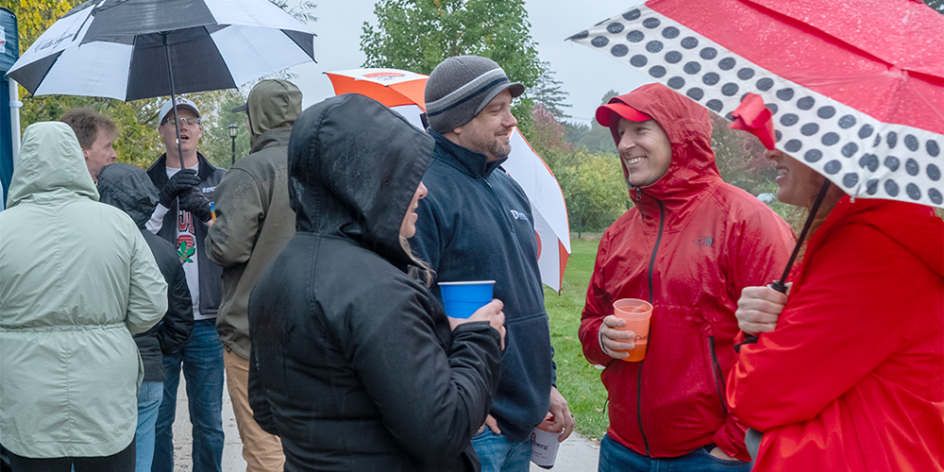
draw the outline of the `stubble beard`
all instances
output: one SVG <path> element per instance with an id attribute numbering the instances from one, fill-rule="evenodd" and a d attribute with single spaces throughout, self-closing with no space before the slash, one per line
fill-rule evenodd
<path id="1" fill-rule="evenodd" d="M 488 150 L 490 155 L 494 157 L 496 160 L 500 160 L 507 159 L 510 153 L 510 145 L 503 145 L 500 140 L 496 140 L 491 143 Z"/>

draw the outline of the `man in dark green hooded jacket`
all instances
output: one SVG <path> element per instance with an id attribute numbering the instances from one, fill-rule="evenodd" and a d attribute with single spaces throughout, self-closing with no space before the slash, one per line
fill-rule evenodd
<path id="1" fill-rule="evenodd" d="M 251 132 L 251 153 L 236 164 L 216 188 L 217 220 L 210 228 L 205 243 L 209 259 L 223 268 L 223 297 L 217 321 L 217 330 L 224 347 L 224 363 L 227 376 L 227 383 L 243 445 L 243 456 L 247 463 L 247 472 L 281 471 L 285 462 L 279 437 L 264 432 L 256 423 L 247 399 L 250 343 L 247 310 L 250 292 L 259 276 L 295 233 L 295 215 L 289 205 L 287 178 L 287 149 L 293 123 L 301 111 L 302 95 L 298 88 L 287 80 L 263 80 L 252 89 L 245 106 Z"/>

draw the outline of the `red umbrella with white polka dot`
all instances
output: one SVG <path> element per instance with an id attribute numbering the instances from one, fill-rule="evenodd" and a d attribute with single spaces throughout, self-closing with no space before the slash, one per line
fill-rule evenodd
<path id="1" fill-rule="evenodd" d="M 859 0 L 855 2 L 826 2 L 819 0 L 700 0 L 696 2 L 676 0 L 653 0 L 605 20 L 569 38 L 627 64 L 728 119 L 749 94 L 758 94 L 771 113 L 775 131 L 770 143 L 814 169 L 853 197 L 890 199 L 944 207 L 944 185 L 942 181 L 944 134 L 944 35 L 944 16 L 917 0 Z"/>

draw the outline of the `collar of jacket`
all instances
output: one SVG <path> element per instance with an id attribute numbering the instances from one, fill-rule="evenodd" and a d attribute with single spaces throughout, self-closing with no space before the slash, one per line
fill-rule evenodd
<path id="1" fill-rule="evenodd" d="M 435 138 L 437 146 L 446 152 L 435 152 L 434 157 L 449 163 L 460 170 L 474 177 L 479 177 L 486 178 L 508 158 L 488 162 L 485 154 L 464 147 L 453 142 L 434 130 L 430 129 L 429 134 Z"/>
<path id="2" fill-rule="evenodd" d="M 215 168 L 199 151 L 197 154 L 199 166 L 198 175 L 201 181 L 207 180 L 213 175 Z M 166 162 L 167 156 L 164 152 L 148 170 L 149 172 L 154 169 L 166 169 Z M 159 189 L 168 179 L 166 172 L 162 173 L 157 173 L 156 176 L 159 181 L 157 185 Z"/>
<path id="3" fill-rule="evenodd" d="M 664 177 L 652 185 L 643 188 L 629 186 L 630 198 L 639 209 L 644 220 L 651 221 L 660 215 L 659 203 L 661 201 L 666 218 L 669 223 L 681 221 L 686 219 L 703 196 L 723 182 L 718 174 L 698 174 L 676 163 L 673 155 L 673 161 L 668 171 Z"/>
<path id="4" fill-rule="evenodd" d="M 267 147 L 280 145 L 287 146 L 292 132 L 292 126 L 290 125 L 268 130 L 257 136 L 253 136 L 253 143 L 249 154 L 257 152 Z"/>
<path id="5" fill-rule="evenodd" d="M 870 226 L 905 248 L 919 260 L 944 278 L 944 245 L 939 243 L 944 239 L 944 225 L 931 207 L 917 204 L 890 200 L 858 198 L 853 200 L 849 195 L 843 195 L 822 224 L 811 236 L 802 261 L 794 266 L 788 279 L 793 279 L 803 276 L 803 269 L 812 255 L 824 244 L 833 228 L 848 224 L 856 224 Z"/>

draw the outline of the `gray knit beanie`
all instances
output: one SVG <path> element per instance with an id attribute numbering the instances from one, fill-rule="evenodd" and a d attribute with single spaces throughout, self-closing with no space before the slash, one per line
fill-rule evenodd
<path id="1" fill-rule="evenodd" d="M 524 93 L 525 87 L 519 83 L 511 83 L 504 72 L 496 62 L 486 58 L 470 55 L 451 57 L 446 59 L 433 70 L 428 79 L 425 88 L 426 112 L 430 127 L 440 133 L 447 133 L 473 120 L 494 97 L 507 88 L 514 98 Z"/>

